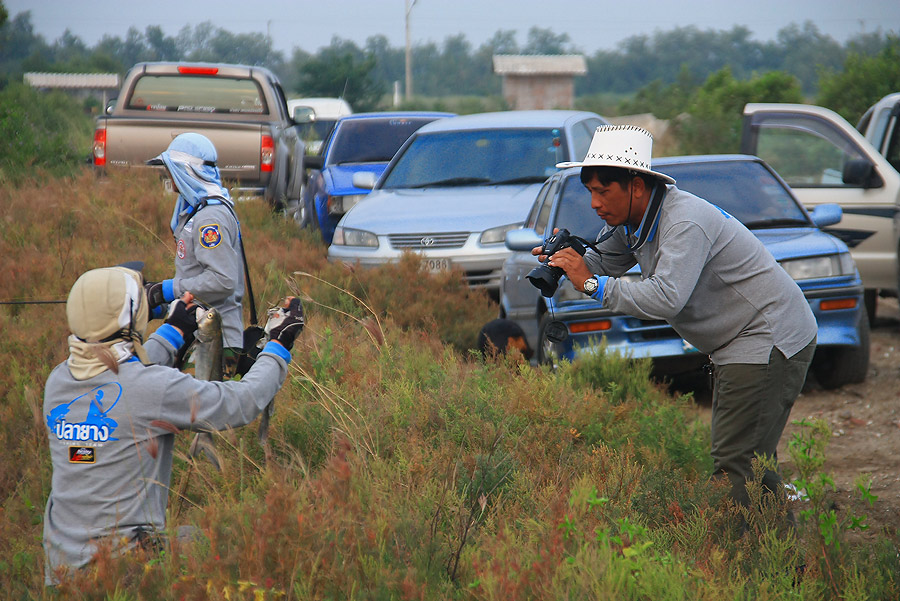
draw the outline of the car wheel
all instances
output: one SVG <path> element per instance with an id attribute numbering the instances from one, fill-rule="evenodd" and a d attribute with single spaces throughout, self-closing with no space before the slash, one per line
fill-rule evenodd
<path id="1" fill-rule="evenodd" d="M 310 194 L 305 192 L 300 201 L 294 214 L 294 218 L 300 228 L 305 228 L 313 226 L 317 226 L 317 222 L 315 218 L 314 202 Z"/>
<path id="2" fill-rule="evenodd" d="M 541 317 L 539 324 L 539 332 L 537 350 L 537 358 L 538 364 L 542 365 L 547 364 L 556 367 L 558 359 L 558 351 L 557 344 L 547 338 L 547 329 L 549 324 L 554 321 L 551 317 L 549 313 L 544 313 Z"/>
<path id="3" fill-rule="evenodd" d="M 843 346 L 823 349 L 817 353 L 812 366 L 812 370 L 823 389 L 835 389 L 847 384 L 864 382 L 868 371 L 870 351 L 870 328 L 868 316 L 861 312 L 858 327 L 860 343 L 857 347 Z"/>
<path id="4" fill-rule="evenodd" d="M 868 319 L 870 326 L 874 325 L 874 321 L 876 316 L 876 312 L 878 292 L 876 289 L 865 289 L 864 294 L 864 303 Z"/>

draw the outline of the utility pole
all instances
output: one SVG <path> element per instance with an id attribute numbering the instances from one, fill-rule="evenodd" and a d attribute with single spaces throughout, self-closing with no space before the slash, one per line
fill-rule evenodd
<path id="1" fill-rule="evenodd" d="M 405 21 L 405 37 L 406 41 L 405 52 L 405 96 L 408 101 L 412 98 L 412 71 L 411 48 L 410 25 L 410 13 L 417 0 L 406 0 Z"/>

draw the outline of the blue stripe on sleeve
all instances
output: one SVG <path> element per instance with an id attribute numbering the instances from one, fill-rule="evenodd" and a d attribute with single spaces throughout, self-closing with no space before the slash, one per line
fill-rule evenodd
<path id="1" fill-rule="evenodd" d="M 280 344 L 276 342 L 270 341 L 264 347 L 261 352 L 265 352 L 273 354 L 282 358 L 289 364 L 291 360 L 291 353 L 285 348 Z"/>
<path id="2" fill-rule="evenodd" d="M 172 325 L 165 323 L 155 331 L 159 335 L 176 349 L 180 349 L 184 342 L 184 339 L 181 333 Z"/>
<path id="3" fill-rule="evenodd" d="M 175 300 L 174 285 L 174 280 L 170 279 L 166 279 L 168 280 L 163 280 L 162 285 L 164 299 L 168 302 Z"/>
<path id="4" fill-rule="evenodd" d="M 602 303 L 603 299 L 603 295 L 606 283 L 610 276 L 602 276 L 594 275 L 598 282 L 598 287 L 596 291 L 590 296 L 593 298 L 601 302 Z"/>

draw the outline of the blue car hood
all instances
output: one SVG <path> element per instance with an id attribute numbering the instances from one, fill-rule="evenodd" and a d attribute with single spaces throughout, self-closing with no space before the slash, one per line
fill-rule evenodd
<path id="1" fill-rule="evenodd" d="M 381 235 L 398 233 L 441 232 L 476 232 L 495 227 L 524 221 L 542 184 L 448 187 L 443 188 L 375 190 L 362 202 L 353 207 L 341 220 L 340 226 L 365 230 Z"/>
<path id="2" fill-rule="evenodd" d="M 796 258 L 825 255 L 840 252 L 848 252 L 846 245 L 838 239 L 816 228 L 802 228 L 757 229 L 752 231 L 762 242 L 778 261 Z"/>
<path id="3" fill-rule="evenodd" d="M 352 183 L 352 178 L 355 173 L 359 173 L 370 172 L 375 174 L 376 178 L 382 174 L 388 163 L 365 163 L 363 164 L 352 164 L 328 166 L 323 171 L 323 176 L 325 179 L 327 192 L 333 195 L 356 194 L 367 194 L 369 190 L 357 188 Z"/>

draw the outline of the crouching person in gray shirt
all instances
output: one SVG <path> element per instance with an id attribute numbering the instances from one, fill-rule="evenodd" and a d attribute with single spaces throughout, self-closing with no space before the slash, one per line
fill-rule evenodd
<path id="1" fill-rule="evenodd" d="M 271 338 L 246 376 L 239 381 L 202 381 L 171 367 L 186 335 L 198 327 L 189 294 L 171 304 L 166 322 L 144 343 L 143 336 L 148 321 L 148 304 L 140 271 L 133 265 L 90 270 L 81 276 L 72 287 L 65 307 L 70 330 L 68 359 L 53 370 L 46 382 L 43 407 L 53 468 L 51 488 L 44 516 L 45 583 L 55 585 L 66 571 L 88 565 L 101 543 L 111 544 L 116 553 L 134 547 L 145 533 L 163 532 L 173 460 L 174 428 L 216 430 L 246 425 L 259 415 L 273 398 L 286 378 L 292 344 L 303 327 L 303 311 L 298 298 L 288 299 L 266 326 Z"/>
<path id="2" fill-rule="evenodd" d="M 801 290 L 763 245 L 741 222 L 708 202 L 677 188 L 673 179 L 650 169 L 652 138 L 648 132 L 636 126 L 601 126 L 596 130 L 588 153 L 583 162 L 561 163 L 558 167 L 581 166 L 581 180 L 591 194 L 591 206 L 607 224 L 595 245 L 599 253 L 589 249 L 583 257 L 571 248 L 560 250 L 549 259 L 549 265 L 562 268 L 574 286 L 611 310 L 644 319 L 667 321 L 682 337 L 711 358 L 715 369 L 711 428 L 714 475 L 730 480 L 732 499 L 743 507 L 750 504 L 745 484 L 752 477 L 751 462 L 757 454 L 776 460 L 776 448 L 793 405 L 800 392 L 815 349 L 817 322 Z M 774 470 L 767 470 L 762 483 L 768 490 L 777 490 L 782 480 Z M 618 279 L 637 263 L 641 266 L 641 281 Z M 540 246 L 531 252 L 540 256 Z"/>

